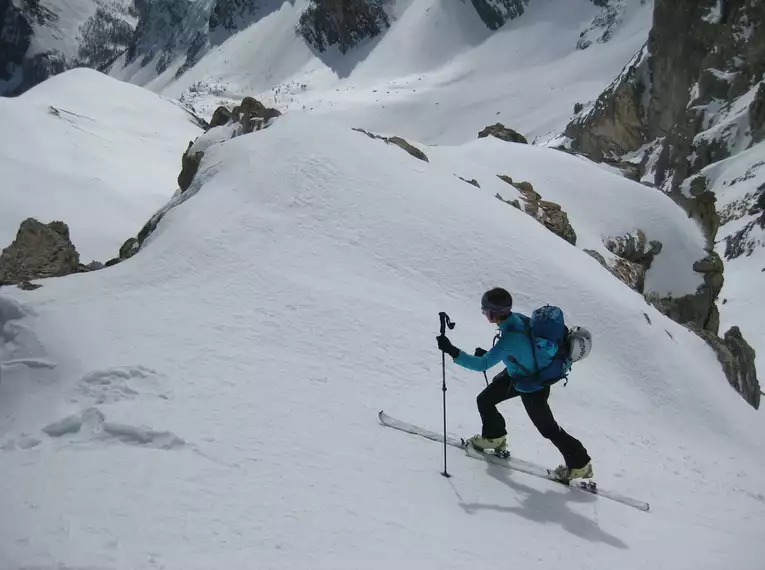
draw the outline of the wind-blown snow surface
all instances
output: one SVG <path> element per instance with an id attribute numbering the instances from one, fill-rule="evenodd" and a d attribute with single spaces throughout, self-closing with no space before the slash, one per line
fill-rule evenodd
<path id="1" fill-rule="evenodd" d="M 211 115 L 217 104 L 239 102 L 244 95 L 252 95 L 280 109 L 328 115 L 351 126 L 390 131 L 430 143 L 454 144 L 475 138 L 484 126 L 501 121 L 531 138 L 559 133 L 572 117 L 574 104 L 595 99 L 646 41 L 651 24 L 652 2 L 625 1 L 620 21 L 607 44 L 594 44 L 586 50 L 575 49 L 581 33 L 590 28 L 600 9 L 589 0 L 533 0 L 522 16 L 505 24 L 500 30 L 492 32 L 481 21 L 471 3 L 452 0 L 397 0 L 392 6 L 392 27 L 378 37 L 365 41 L 344 56 L 334 47 L 320 54 L 293 32 L 307 0 L 288 2 L 213 49 L 176 81 L 175 74 L 186 58 L 182 55 L 158 78 L 152 64 L 142 68 L 138 61 L 124 68 L 119 62 L 112 71 L 113 75 L 174 97 L 181 96 L 203 114 Z"/>
<path id="2" fill-rule="evenodd" d="M 429 149 L 431 164 L 354 131 L 301 115 L 287 115 L 266 130 L 209 147 L 194 183 L 136 256 L 107 270 L 52 280 L 33 293 L 2 291 L 3 359 L 31 358 L 58 365 L 52 370 L 4 365 L 0 396 L 0 511 L 0 567 L 73 565 L 103 568 L 460 568 L 497 566 L 591 568 L 760 569 L 759 539 L 765 530 L 763 419 L 728 386 L 713 352 L 698 337 L 659 314 L 596 262 L 519 211 L 455 177 L 445 163 L 454 149 Z M 450 481 L 440 477 L 443 450 L 439 445 L 379 426 L 378 409 L 434 429 L 441 425 L 441 357 L 435 346 L 439 311 L 446 310 L 457 323 L 451 339 L 466 350 L 490 344 L 493 331 L 477 308 L 481 292 L 494 284 L 510 287 L 522 312 L 549 301 L 563 306 L 570 321 L 590 327 L 596 340 L 592 356 L 576 366 L 568 386 L 555 386 L 551 402 L 560 422 L 589 446 L 599 483 L 652 502 L 652 512 L 644 513 L 519 474 L 507 473 L 448 449 Z M 449 431 L 471 435 L 479 426 L 474 400 L 484 378 L 447 364 Z M 517 455 L 554 466 L 558 452 L 537 434 L 517 401 L 502 404 Z M 533 149 L 549 157 L 542 174 L 568 176 L 577 159 L 548 149 Z M 602 214 L 627 221 L 634 201 L 625 187 L 623 206 L 605 201 Z M 509 163 L 533 165 L 529 148 L 501 146 Z M 479 141 L 464 154 L 500 152 L 493 141 Z M 599 219 L 576 213 L 582 224 Z M 676 239 L 691 231 L 679 224 Z"/>
<path id="3" fill-rule="evenodd" d="M 55 220 L 64 220 L 70 226 L 70 235 L 84 263 L 94 259 L 103 261 L 116 256 L 123 242 L 138 232 L 153 212 L 166 203 L 176 189 L 181 155 L 189 142 L 201 132 L 189 114 L 174 104 L 140 88 L 120 83 L 95 71 L 78 69 L 53 78 L 15 99 L 0 98 L 0 124 L 4 125 L 0 143 L 0 170 L 2 177 L 0 188 L 0 248 L 7 247 L 15 237 L 20 223 L 30 215 L 45 223 Z"/>

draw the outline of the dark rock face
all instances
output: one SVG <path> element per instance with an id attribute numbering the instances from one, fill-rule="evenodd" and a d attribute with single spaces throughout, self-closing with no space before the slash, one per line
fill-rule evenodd
<path id="1" fill-rule="evenodd" d="M 646 141 L 645 113 L 642 100 L 646 89 L 648 69 L 648 54 L 644 48 L 628 65 L 622 75 L 599 96 L 594 106 L 583 115 L 575 118 L 567 127 L 564 134 L 572 140 L 572 149 L 586 153 L 597 160 L 621 155 L 639 149 Z"/>
<path id="2" fill-rule="evenodd" d="M 732 260 L 742 256 L 751 256 L 758 247 L 765 247 L 765 184 L 762 184 L 752 196 L 744 199 L 753 203 L 745 214 L 756 216 L 756 218 L 747 223 L 743 228 L 725 238 L 726 245 L 725 252 L 725 256 L 726 260 Z"/>
<path id="3" fill-rule="evenodd" d="M 585 152 L 596 159 L 635 151 L 647 142 L 661 138 L 662 155 L 655 173 L 655 183 L 671 191 L 677 190 L 682 182 L 706 166 L 730 155 L 725 140 L 694 140 L 704 128 L 705 105 L 714 100 L 731 102 L 761 80 L 765 65 L 765 3 L 731 0 L 722 3 L 719 13 L 717 0 L 655 0 L 653 26 L 646 47 L 599 98 L 594 107 L 572 121 L 564 133 L 573 140 L 572 148 Z M 761 88 L 764 93 L 750 105 L 750 116 L 754 141 L 761 135 L 765 88 Z"/>
<path id="4" fill-rule="evenodd" d="M 223 106 L 219 106 L 214 112 L 210 122 L 210 127 L 222 126 L 226 124 L 230 121 L 231 117 L 231 111 Z"/>
<path id="5" fill-rule="evenodd" d="M 139 59 L 142 66 L 146 66 L 158 56 L 156 63 L 156 72 L 160 74 L 167 69 L 177 52 L 193 42 L 193 38 L 197 35 L 197 30 L 186 27 L 184 23 L 193 5 L 185 0 L 135 0 L 135 5 L 138 21 L 131 41 L 126 51 L 126 59 L 128 64 Z M 169 29 L 176 33 L 168 33 Z"/>
<path id="6" fill-rule="evenodd" d="M 21 83 L 20 70 L 24 57 L 30 45 L 33 30 L 31 25 L 22 12 L 9 0 L 0 0 L 0 80 L 10 82 L 9 91 L 15 88 Z"/>
<path id="7" fill-rule="evenodd" d="M 622 13 L 624 6 L 620 4 L 612 5 L 609 0 L 592 0 L 593 4 L 603 9 L 594 19 L 589 27 L 580 33 L 580 37 L 576 45 L 577 49 L 582 50 L 586 49 L 591 46 L 593 42 L 600 44 L 608 42 L 613 35 L 615 28 L 622 22 Z"/>
<path id="8" fill-rule="evenodd" d="M 617 159 L 646 145 L 637 178 L 657 186 L 675 200 L 705 230 L 708 252 L 716 245 L 721 225 L 733 219 L 752 216 L 743 227 L 725 239 L 725 259 L 751 254 L 756 247 L 765 246 L 763 231 L 765 219 L 757 190 L 718 213 L 716 194 L 701 170 L 743 149 L 731 143 L 751 137 L 752 145 L 765 138 L 765 87 L 761 83 L 765 69 L 765 3 L 746 0 L 655 0 L 652 30 L 646 46 L 590 108 L 582 110 L 569 124 L 564 134 L 572 140 L 570 148 L 584 152 L 596 160 Z M 665 315 L 715 340 L 721 321 L 716 303 L 724 281 L 722 260 L 711 252 L 708 258 L 694 264 L 694 270 L 703 275 L 703 285 L 693 294 L 679 298 L 649 299 Z M 756 87 L 756 94 L 748 109 L 748 133 L 743 132 L 746 122 L 726 119 L 719 109 L 729 109 L 739 98 Z M 740 388 L 745 398 L 752 404 L 755 390 Z M 747 381 L 730 381 L 740 387 Z"/>
<path id="9" fill-rule="evenodd" d="M 309 6 L 301 16 L 296 30 L 307 42 L 323 53 L 330 46 L 337 46 L 341 53 L 345 53 L 366 38 L 375 37 L 390 26 L 390 20 L 384 8 L 390 0 L 311 0 Z"/>
<path id="10" fill-rule="evenodd" d="M 765 81 L 758 88 L 754 101 L 750 105 L 749 109 L 751 133 L 754 142 L 758 143 L 765 140 Z"/>
<path id="11" fill-rule="evenodd" d="M 129 14 L 125 12 L 114 12 L 99 6 L 94 14 L 80 29 L 81 42 L 78 51 L 77 64 L 104 71 L 111 65 L 113 61 L 127 49 L 132 40 L 135 29 L 126 19 Z"/>
<path id="12" fill-rule="evenodd" d="M 504 25 L 507 21 L 521 16 L 524 12 L 530 0 L 471 0 L 471 1 L 479 16 L 489 29 L 494 30 L 498 29 Z"/>
<path id="13" fill-rule="evenodd" d="M 55 52 L 41 53 L 31 58 L 26 57 L 34 32 L 34 26 L 54 25 L 58 20 L 58 16 L 40 3 L 40 0 L 24 0 L 15 3 L 11 0 L 0 0 L 0 83 L 0 95 L 17 95 L 48 77 L 48 73 L 54 73 L 60 69 L 63 57 Z"/>
<path id="14" fill-rule="evenodd" d="M 190 142 L 187 150 L 182 156 L 182 168 L 177 180 L 178 185 L 182 192 L 186 190 L 190 187 L 194 177 L 198 171 L 201 161 L 204 156 L 204 152 L 192 152 L 191 149 L 194 142 Z"/>
<path id="15" fill-rule="evenodd" d="M 15 241 L 0 254 L 0 285 L 18 284 L 35 279 L 62 276 L 88 270 L 78 262 L 80 256 L 70 240 L 68 227 L 64 222 L 55 221 L 45 225 L 31 217 L 21 223 Z"/>
<path id="16" fill-rule="evenodd" d="M 506 127 L 500 123 L 493 124 L 495 125 L 488 126 L 478 133 L 478 138 L 485 138 L 489 136 L 493 136 L 507 142 L 511 142 L 524 144 L 528 144 L 527 140 L 523 135 L 512 129 Z"/>
<path id="17" fill-rule="evenodd" d="M 55 34 L 63 33 L 56 26 L 67 17 L 66 11 L 73 8 L 67 5 L 57 6 L 55 12 L 47 8 L 38 0 L 16 0 L 0 0 L 0 81 L 5 80 L 7 84 L 0 86 L 0 95 L 13 96 L 20 94 L 50 77 L 75 67 L 88 67 L 103 71 L 126 49 L 133 39 L 134 29 L 130 22 L 138 14 L 132 5 L 124 6 L 117 3 L 100 2 L 95 13 L 80 28 L 77 34 L 79 44 L 77 52 L 68 56 L 53 50 L 38 53 L 32 56 L 26 54 L 37 29 L 43 28 L 52 29 Z"/>
<path id="18" fill-rule="evenodd" d="M 756 353 L 743 337 L 739 328 L 735 326 L 726 332 L 722 339 L 713 334 L 703 331 L 700 334 L 715 351 L 730 385 L 739 392 L 748 403 L 755 409 L 759 408 L 762 393 L 758 379 L 755 364 Z"/>
<path id="19" fill-rule="evenodd" d="M 216 0 L 211 12 L 209 20 L 209 28 L 211 32 L 221 28 L 227 31 L 235 31 L 248 22 L 259 10 L 259 0 Z"/>

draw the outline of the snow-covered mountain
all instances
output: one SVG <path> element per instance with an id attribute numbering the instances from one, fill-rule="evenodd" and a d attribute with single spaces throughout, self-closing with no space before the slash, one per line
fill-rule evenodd
<path id="1" fill-rule="evenodd" d="M 145 0 L 129 3 L 0 1 L 4 62 L 7 98 L 0 103 L 0 378 L 0 568 L 459 568 L 509 564 L 532 568 L 761 569 L 757 539 L 765 533 L 763 420 L 755 365 L 765 349 L 760 300 L 762 116 L 761 15 L 758 3 L 619 0 L 357 0 L 341 3 L 334 0 Z M 569 325 L 584 325 L 594 333 L 594 351 L 552 390 L 550 402 L 559 423 L 588 446 L 599 485 L 651 503 L 649 514 L 465 457 L 463 452 L 380 427 L 379 409 L 433 430 L 443 429 L 443 396 L 448 402 L 448 430 L 464 437 L 481 429 L 474 399 L 486 380 L 446 361 L 446 395 L 437 343 L 438 311 L 447 311 L 458 325 L 448 336 L 464 350 L 490 346 L 494 331 L 479 312 L 480 294 L 494 285 L 510 288 L 520 312 L 551 302 L 563 308 Z M 499 405 L 508 420 L 510 450 L 521 458 L 552 467 L 561 459 L 515 400 Z M 29 89 L 33 43 L 40 54 L 52 50 L 104 71 L 70 70 Z M 441 477 L 445 452 L 453 478 Z M 35 14 L 57 14 L 42 25 Z"/>
<path id="2" fill-rule="evenodd" d="M 0 95 L 18 95 L 51 76 L 76 66 L 84 66 L 105 70 L 133 39 L 136 19 L 136 8 L 132 0 L 1 0 L 0 5 Z"/>
<path id="3" fill-rule="evenodd" d="M 64 567 L 295 568 L 309 561 L 312 568 L 392 567 L 451 568 L 502 563 L 507 553 L 480 545 L 514 537 L 514 557 L 540 569 L 566 558 L 572 568 L 656 566 L 757 569 L 765 509 L 759 476 L 763 468 L 763 419 L 728 386 L 714 354 L 700 338 L 651 307 L 580 248 L 592 247 L 609 256 L 600 236 L 624 234 L 637 226 L 666 244 L 650 269 L 653 287 L 675 290 L 695 286 L 693 271 L 679 271 L 679 260 L 703 254 L 703 232 L 665 195 L 565 152 L 485 138 L 457 146 L 431 146 L 409 141 L 427 160 L 326 118 L 292 112 L 245 136 L 234 122 L 210 130 L 191 148 L 204 153 L 189 188 L 175 196 L 136 254 L 107 269 L 41 281 L 37 291 L 2 288 L 2 381 L 0 385 L 0 477 L 2 567 Z M 651 502 L 651 514 L 573 493 L 550 483 L 496 470 L 449 449 L 450 483 L 440 476 L 441 446 L 381 428 L 375 414 L 380 408 L 435 430 L 441 423 L 441 366 L 435 343 L 440 309 L 458 322 L 450 337 L 463 348 L 490 343 L 493 332 L 478 310 L 479 294 L 494 283 L 509 286 L 522 312 L 549 301 L 564 306 L 568 320 L 593 329 L 596 348 L 551 399 L 560 422 L 583 439 L 593 455 L 599 484 Z M 137 88 L 83 72 L 67 73 L 21 97 L 49 98 L 79 88 L 82 106 L 110 100 L 116 114 Z M 449 430 L 462 435 L 478 429 L 474 398 L 484 378 L 447 364 Z M 514 453 L 546 465 L 557 462 L 556 452 L 534 430 L 517 401 L 505 405 Z M 507 201 L 529 202 L 521 181 L 529 181 L 547 201 L 558 201 L 577 233 L 576 247 Z M 78 233 L 77 246 L 92 251 L 104 238 Z M 157 124 L 151 115 L 133 114 L 133 128 Z M 130 144 L 132 134 L 112 133 L 115 141 Z M 128 165 L 138 164 L 130 153 L 114 153 Z M 51 171 L 47 191 L 56 192 L 56 173 Z M 159 111 L 164 101 L 143 103 Z M 515 187 L 496 175 L 512 176 Z M 165 161 L 144 159 L 143 167 Z"/>
<path id="4" fill-rule="evenodd" d="M 701 2 L 656 0 L 651 35 L 643 48 L 594 102 L 583 108 L 566 129 L 564 138 L 556 141 L 594 158 L 628 166 L 635 178 L 658 187 L 670 195 L 704 228 L 715 268 L 702 268 L 707 275 L 705 286 L 689 297 L 654 301 L 679 322 L 689 322 L 716 335 L 721 328 L 738 325 L 759 353 L 760 367 L 765 349 L 765 323 L 750 316 L 761 311 L 759 298 L 765 262 L 765 168 L 765 16 L 765 6 L 762 2 L 705 0 Z M 760 398 L 760 386 L 753 385 L 743 390 L 748 401 L 757 406 Z"/>

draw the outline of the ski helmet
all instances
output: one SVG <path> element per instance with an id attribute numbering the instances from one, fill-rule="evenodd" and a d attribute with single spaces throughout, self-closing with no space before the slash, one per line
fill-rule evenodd
<path id="1" fill-rule="evenodd" d="M 576 326 L 570 329 L 568 339 L 569 348 L 571 357 L 574 362 L 584 359 L 589 355 L 592 347 L 592 338 L 590 333 L 586 328 Z"/>
<path id="2" fill-rule="evenodd" d="M 500 288 L 494 288 L 484 293 L 481 300 L 481 308 L 484 313 L 491 313 L 498 316 L 504 316 L 508 315 L 512 312 L 513 300 L 511 295 L 507 290 Z"/>

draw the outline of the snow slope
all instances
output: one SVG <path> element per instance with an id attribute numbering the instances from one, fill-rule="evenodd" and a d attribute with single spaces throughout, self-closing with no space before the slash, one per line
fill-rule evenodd
<path id="1" fill-rule="evenodd" d="M 80 69 L 57 76 L 14 99 L 0 98 L 0 123 L 4 126 L 0 142 L 0 170 L 4 176 L 0 188 L 0 247 L 7 247 L 15 237 L 20 223 L 30 215 L 46 223 L 58 218 L 69 224 L 71 237 L 85 264 L 93 259 L 104 261 L 115 256 L 124 241 L 138 232 L 152 213 L 167 202 L 177 188 L 176 178 L 180 169 L 180 157 L 189 142 L 201 132 L 185 111 L 175 104 L 136 86 L 122 84 L 95 71 Z"/>
<path id="2" fill-rule="evenodd" d="M 652 2 L 630 0 L 618 3 L 618 17 L 608 43 L 594 43 L 586 50 L 575 49 L 581 34 L 590 29 L 601 10 L 589 0 L 533 0 L 524 14 L 492 33 L 481 21 L 471 3 L 448 0 L 397 0 L 392 7 L 392 26 L 388 31 L 359 45 L 343 57 L 335 47 L 320 54 L 293 32 L 307 0 L 289 1 L 212 50 L 176 81 L 175 74 L 186 58 L 181 56 L 159 77 L 152 66 L 117 64 L 111 73 L 118 77 L 184 100 L 209 117 L 220 102 L 239 102 L 244 95 L 253 95 L 282 110 L 302 110 L 314 114 L 330 116 L 352 126 L 388 131 L 430 143 L 453 144 L 473 139 L 484 126 L 500 121 L 532 138 L 560 132 L 572 116 L 574 104 L 594 99 L 644 43 L 651 26 Z"/>
<path id="3" fill-rule="evenodd" d="M 97 0 L 41 0 L 40 5 L 56 16 L 55 20 L 45 25 L 36 26 L 30 47 L 27 53 L 28 57 L 53 50 L 69 58 L 76 56 L 79 45 L 80 28 L 89 18 L 93 16 L 101 3 Z M 121 5 L 125 4 L 124 0 L 119 0 L 115 3 Z"/>
<path id="4" fill-rule="evenodd" d="M 0 390 L 0 566 L 131 568 L 469 568 L 512 564 L 524 568 L 588 568 L 760 569 L 759 539 L 765 531 L 765 502 L 760 475 L 765 465 L 762 418 L 728 386 L 712 351 L 698 337 L 658 313 L 596 262 L 524 214 L 454 176 L 457 149 L 423 149 L 433 157 L 430 164 L 333 122 L 296 113 L 278 119 L 270 129 L 209 147 L 195 181 L 136 256 L 107 270 L 46 281 L 39 291 L 2 290 L 2 360 L 33 357 L 55 369 L 5 365 Z M 440 477 L 441 446 L 378 426 L 378 409 L 437 430 L 441 423 L 441 358 L 435 346 L 439 311 L 447 311 L 457 323 L 451 339 L 466 350 L 490 343 L 493 331 L 477 309 L 481 292 L 494 284 L 511 288 L 517 309 L 525 312 L 548 301 L 563 306 L 570 321 L 590 327 L 596 340 L 592 357 L 578 364 L 567 387 L 555 387 L 551 402 L 561 423 L 589 446 L 599 483 L 652 502 L 652 512 L 644 513 L 521 475 L 503 472 L 449 449 L 451 480 Z M 562 153 L 481 140 L 462 149 L 462 166 L 488 155 L 487 173 L 500 155 L 524 176 L 541 180 L 577 173 L 599 192 L 619 178 Z M 479 424 L 474 402 L 484 378 L 447 364 L 449 427 L 455 433 L 472 434 Z M 551 466 L 560 459 L 529 423 L 518 401 L 503 404 L 516 454 Z M 619 186 L 624 202 L 604 201 L 598 213 L 574 212 L 584 236 L 601 230 L 584 226 L 609 217 L 627 222 L 636 190 Z M 695 241 L 688 222 L 675 227 L 677 242 Z"/>

